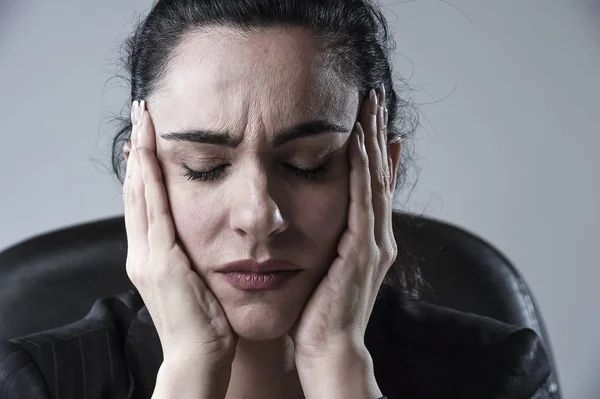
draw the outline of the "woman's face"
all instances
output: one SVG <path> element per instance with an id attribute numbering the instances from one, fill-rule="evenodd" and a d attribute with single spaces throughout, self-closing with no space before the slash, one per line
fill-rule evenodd
<path id="1" fill-rule="evenodd" d="M 346 86 L 330 69 L 317 63 L 317 44 L 313 36 L 300 29 L 270 30 L 243 36 L 239 32 L 223 29 L 190 34 L 177 49 L 158 90 L 148 101 L 157 136 L 157 151 L 179 239 L 189 257 L 195 271 L 199 273 L 220 302 L 234 330 L 242 337 L 258 340 L 272 339 L 284 335 L 298 319 L 307 300 L 335 257 L 337 244 L 346 226 L 349 173 L 347 154 L 348 139 L 358 113 L 359 95 L 355 88 Z M 278 289 L 247 291 L 231 286 L 217 270 L 225 264 L 244 259 L 257 260 L 276 259 L 296 264 L 302 271 Z M 183 132 L 203 132 L 202 138 L 191 141 L 163 135 Z M 324 169 L 312 174 L 295 169 L 315 169 L 324 164 Z"/>

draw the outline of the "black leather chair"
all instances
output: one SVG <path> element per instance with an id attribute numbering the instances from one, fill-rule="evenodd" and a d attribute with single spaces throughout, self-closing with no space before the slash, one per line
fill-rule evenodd
<path id="1" fill-rule="evenodd" d="M 0 253 L 0 341 L 64 325 L 83 317 L 97 298 L 108 296 L 134 288 L 125 273 L 127 246 L 124 222 L 122 216 L 83 224 L 40 235 L 13 246 Z M 490 244 L 461 228 L 426 217 L 394 212 L 394 228 L 399 247 L 414 260 L 424 279 L 431 288 L 422 293 L 423 300 L 460 310 L 490 317 L 515 325 L 532 328 L 541 336 L 553 366 L 556 371 L 550 343 L 540 312 L 525 281 L 512 264 Z M 539 398 L 560 399 L 557 375 L 554 371 Z"/>

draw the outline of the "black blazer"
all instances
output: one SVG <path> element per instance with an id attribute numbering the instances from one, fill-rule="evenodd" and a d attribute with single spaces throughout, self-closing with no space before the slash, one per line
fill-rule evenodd
<path id="1" fill-rule="evenodd" d="M 487 318 L 422 303 L 403 300 L 391 289 L 382 289 L 368 326 L 365 341 L 373 359 L 376 377 L 383 394 L 392 399 L 443 398 L 478 399 L 509 398 L 513 399 L 530 398 L 544 383 L 551 371 L 539 337 L 531 329 L 521 329 Z M 98 299 L 85 318 L 66 326 L 0 343 L 0 399 L 138 399 L 151 397 L 162 358 L 160 341 L 149 314 L 139 294 L 132 290 L 116 296 Z"/>

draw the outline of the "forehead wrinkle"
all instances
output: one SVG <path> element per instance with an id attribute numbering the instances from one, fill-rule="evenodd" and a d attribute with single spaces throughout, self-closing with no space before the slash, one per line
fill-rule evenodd
<path id="1" fill-rule="evenodd" d="M 209 70 L 203 71 L 215 76 L 218 87 L 228 88 L 241 82 L 250 82 L 259 78 L 260 87 L 268 87 L 274 76 L 281 76 L 278 80 L 289 83 L 291 81 L 312 82 L 304 87 L 313 88 L 326 85 L 333 79 L 343 84 L 331 67 L 327 67 L 319 60 L 317 38 L 303 28 L 272 28 L 250 33 L 224 27 L 211 30 L 197 30 L 189 34 L 185 41 L 180 44 L 174 62 L 188 66 L 188 70 L 192 71 L 201 66 Z M 312 78 L 325 73 L 328 77 L 316 84 Z M 203 62 L 213 51 L 213 47 L 218 49 L 210 63 Z M 257 67 L 266 69 L 266 73 L 256 75 Z M 293 91 L 296 87 L 288 87 Z M 217 42 L 222 45 L 217 48 Z M 198 56 L 200 60 L 193 61 Z"/>
<path id="2" fill-rule="evenodd" d="M 192 126 L 176 126 L 180 128 L 203 128 L 219 130 L 228 129 L 233 136 L 265 134 L 313 119 L 327 119 L 342 125 L 347 124 L 348 110 L 356 112 L 358 101 L 358 92 L 350 88 L 333 70 L 317 62 L 306 61 L 320 57 L 307 57 L 307 49 L 312 56 L 314 49 L 299 37 L 274 31 L 263 31 L 252 35 L 233 34 L 238 31 L 219 29 L 189 36 L 182 43 L 172 65 L 178 69 L 171 71 L 170 82 L 174 99 L 169 107 L 175 115 L 191 112 L 197 113 L 200 106 L 209 113 L 207 117 L 200 119 L 182 118 L 185 123 Z M 209 99 L 199 101 L 192 98 L 199 95 Z M 181 104 L 177 97 L 183 98 L 187 104 Z M 229 47 L 237 51 L 223 51 Z"/>

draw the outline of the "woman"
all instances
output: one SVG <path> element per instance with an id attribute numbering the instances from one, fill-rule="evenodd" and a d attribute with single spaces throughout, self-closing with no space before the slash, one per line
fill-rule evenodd
<path id="1" fill-rule="evenodd" d="M 386 24 L 379 10 L 368 1 L 163 0 L 156 4 L 128 42 L 128 61 L 132 98 L 131 117 L 115 138 L 114 147 L 122 150 L 126 165 L 124 197 L 128 244 L 127 273 L 138 291 L 100 300 L 84 320 L 64 328 L 3 344 L 1 390 L 6 397 L 221 398 L 424 398 L 437 397 L 530 398 L 549 375 L 548 364 L 535 332 L 407 300 L 412 272 L 399 260 L 391 222 L 393 193 L 405 175 L 401 150 L 413 127 L 409 104 L 398 98 L 392 80 Z M 67 357 L 55 354 L 60 341 L 80 354 L 81 363 L 65 368 L 81 377 L 63 377 Z M 120 157 L 115 152 L 112 163 L 120 177 Z M 38 354 L 51 349 L 53 363 Z M 96 353 L 97 362 L 83 360 Z"/>

